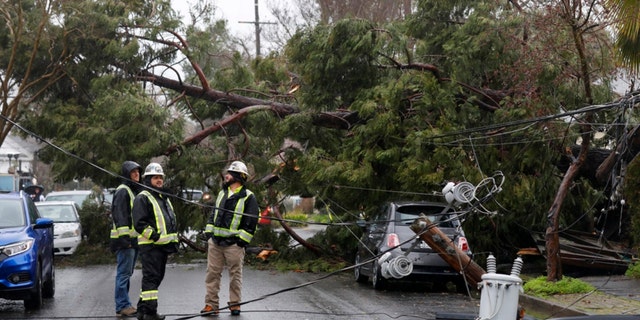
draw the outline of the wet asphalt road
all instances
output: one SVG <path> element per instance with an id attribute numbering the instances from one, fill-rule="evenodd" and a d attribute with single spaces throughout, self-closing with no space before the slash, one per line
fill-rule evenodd
<path id="1" fill-rule="evenodd" d="M 436 313 L 478 313 L 479 300 L 452 292 L 430 291 L 427 284 L 396 285 L 385 291 L 374 291 L 370 285 L 357 284 L 353 279 L 351 270 L 320 280 L 326 274 L 319 274 L 255 270 L 247 266 L 244 271 L 244 281 L 243 300 L 248 303 L 242 306 L 242 315 L 232 317 L 227 310 L 222 310 L 218 319 L 250 320 L 278 319 L 436 319 Z M 113 300 L 113 290 L 115 275 L 115 266 L 93 266 L 84 268 L 58 268 L 56 272 L 56 293 L 54 299 L 46 299 L 42 310 L 26 312 L 21 301 L 0 300 L 0 319 L 116 319 Z M 177 265 L 167 265 L 167 273 L 159 291 L 159 313 L 166 315 L 168 319 L 204 319 L 197 313 L 203 307 L 205 264 Z M 141 271 L 136 269 L 132 278 L 131 299 L 135 303 L 140 290 Z M 227 279 L 225 271 L 220 299 L 222 303 L 228 301 Z"/>

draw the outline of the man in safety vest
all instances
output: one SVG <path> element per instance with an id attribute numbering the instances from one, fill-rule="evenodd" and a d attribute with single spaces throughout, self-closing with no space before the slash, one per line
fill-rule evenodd
<path id="1" fill-rule="evenodd" d="M 158 303 L 158 289 L 164 277 L 166 264 L 169 254 L 177 252 L 177 246 L 178 242 L 176 217 L 171 203 L 167 197 L 168 192 L 163 189 L 164 183 L 164 175 L 162 167 L 157 163 L 150 163 L 145 169 L 143 176 L 144 185 L 148 187 L 136 196 L 133 206 L 134 229 L 139 233 L 138 242 L 142 265 L 142 276 L 141 292 L 137 307 L 137 318 L 143 320 L 161 320 L 165 317 L 157 313 Z"/>
<path id="2" fill-rule="evenodd" d="M 132 211 L 134 199 L 139 190 L 138 184 L 140 181 L 141 166 L 137 163 L 133 161 L 125 161 L 121 167 L 122 182 L 117 188 L 113 198 L 111 209 L 111 214 L 113 222 L 110 237 L 110 248 L 116 254 L 117 264 L 115 283 L 115 304 L 116 316 L 132 316 L 136 314 L 136 308 L 132 306 L 129 296 L 130 280 L 133 272 L 138 253 L 137 234 L 133 228 Z"/>
<path id="3" fill-rule="evenodd" d="M 205 280 L 206 291 L 205 300 L 205 307 L 201 310 L 201 314 L 212 315 L 218 315 L 220 282 L 222 272 L 225 264 L 228 268 L 229 276 L 229 300 L 228 305 L 232 315 L 240 315 L 240 310 L 242 279 L 242 274 L 245 252 L 245 246 L 250 243 L 256 230 L 259 210 L 258 203 L 254 194 L 244 186 L 248 176 L 247 166 L 241 161 L 235 161 L 227 168 L 222 189 L 218 194 L 214 209 L 208 219 L 205 230 L 208 240 L 207 270 Z"/>

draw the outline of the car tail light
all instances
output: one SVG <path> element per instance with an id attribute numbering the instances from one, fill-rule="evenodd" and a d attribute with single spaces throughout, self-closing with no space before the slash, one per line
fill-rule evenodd
<path id="1" fill-rule="evenodd" d="M 469 246 L 466 237 L 459 237 L 458 240 L 458 248 L 464 252 L 470 251 L 469 250 Z"/>
<path id="2" fill-rule="evenodd" d="M 400 243 L 397 234 L 393 233 L 390 233 L 387 237 L 387 246 L 391 248 L 391 247 L 395 247 L 399 246 Z"/>

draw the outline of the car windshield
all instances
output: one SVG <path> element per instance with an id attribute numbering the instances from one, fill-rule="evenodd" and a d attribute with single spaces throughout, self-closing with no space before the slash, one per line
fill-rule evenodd
<path id="1" fill-rule="evenodd" d="M 25 216 L 22 210 L 21 202 L 18 200 L 13 200 L 7 199 L 5 200 L 0 200 L 0 228 L 4 228 L 24 226 L 25 224 Z"/>
<path id="2" fill-rule="evenodd" d="M 55 222 L 78 222 L 77 216 L 75 215 L 72 207 L 68 205 L 38 205 L 38 210 L 41 216 L 52 219 Z"/>
<path id="3" fill-rule="evenodd" d="M 451 210 L 444 211 L 445 207 L 437 206 L 411 205 L 397 207 L 396 214 L 396 225 L 410 225 L 422 214 L 433 223 L 438 222 L 440 227 L 445 227 L 453 228 L 454 224 L 451 220 L 452 215 L 447 214 Z"/>

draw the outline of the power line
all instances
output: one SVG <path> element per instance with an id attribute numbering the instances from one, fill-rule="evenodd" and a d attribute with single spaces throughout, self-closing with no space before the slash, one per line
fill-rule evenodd
<path id="1" fill-rule="evenodd" d="M 633 96 L 627 101 L 596 105 L 589 106 L 575 110 L 557 114 L 533 118 L 501 123 L 495 124 L 447 133 L 425 138 L 431 140 L 460 135 L 466 135 L 488 131 L 502 128 L 547 121 L 555 119 L 562 118 L 584 113 L 600 111 L 619 107 L 623 107 L 625 103 L 632 103 L 632 104 L 640 102 L 640 96 Z"/>

